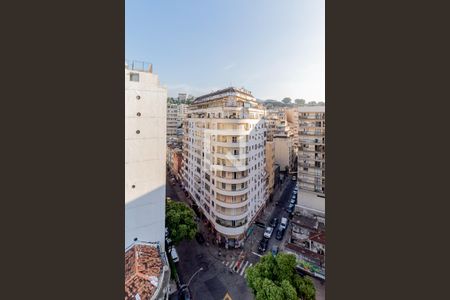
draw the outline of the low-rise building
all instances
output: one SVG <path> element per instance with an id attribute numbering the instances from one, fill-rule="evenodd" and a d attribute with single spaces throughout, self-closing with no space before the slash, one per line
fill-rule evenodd
<path id="1" fill-rule="evenodd" d="M 314 276 L 325 279 L 325 224 L 316 218 L 304 216 L 293 216 L 291 223 L 291 229 L 289 241 L 284 248 L 286 252 L 294 254 L 298 260 L 298 267 L 304 271 Z"/>
<path id="2" fill-rule="evenodd" d="M 164 252 L 161 251 L 158 243 L 149 243 L 137 241 L 125 250 L 125 300 L 166 300 L 169 296 L 169 290 L 170 270 L 167 258 Z"/>

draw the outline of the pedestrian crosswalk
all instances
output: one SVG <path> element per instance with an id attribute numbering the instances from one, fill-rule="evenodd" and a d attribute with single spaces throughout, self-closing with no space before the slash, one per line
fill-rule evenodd
<path id="1" fill-rule="evenodd" d="M 232 260 L 230 261 L 222 261 L 222 264 L 229 269 L 239 275 L 242 276 L 246 277 L 245 270 L 253 265 L 253 263 L 251 263 L 247 260 L 240 263 L 239 264 L 238 260 Z"/>

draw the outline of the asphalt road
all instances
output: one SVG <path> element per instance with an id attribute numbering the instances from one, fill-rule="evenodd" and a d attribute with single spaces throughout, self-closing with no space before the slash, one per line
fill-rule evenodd
<path id="1" fill-rule="evenodd" d="M 192 280 L 190 284 L 190 289 L 192 293 L 193 299 L 211 300 L 222 299 L 227 291 L 233 299 L 254 299 L 252 292 L 248 287 L 245 278 L 245 268 L 259 261 L 260 256 L 254 254 L 258 254 L 257 250 L 259 243 L 263 236 L 264 229 L 256 226 L 253 233 L 247 240 L 244 249 L 246 253 L 243 264 L 239 272 L 232 272 L 230 266 L 236 262 L 238 254 L 241 250 L 229 250 L 221 249 L 221 256 L 218 256 L 218 248 L 212 245 L 206 246 L 205 244 L 201 245 L 195 240 L 189 241 L 184 241 L 176 247 L 180 260 L 176 265 L 181 283 L 186 283 L 197 270 L 201 267 L 205 270 L 199 272 Z M 273 217 L 280 219 L 289 215 L 286 211 L 296 182 L 289 180 L 279 188 L 280 197 L 276 190 L 273 202 L 268 205 L 263 214 L 258 221 L 268 224 Z M 166 188 L 166 195 L 174 200 L 189 203 L 177 182 L 171 183 L 168 177 Z M 286 231 L 282 241 L 278 241 L 275 237 L 276 230 L 274 231 L 265 254 L 270 253 L 272 245 L 282 246 L 288 237 L 288 231 Z M 324 300 L 325 286 L 320 284 L 317 280 L 315 284 L 317 291 L 317 300 Z M 175 294 L 169 298 L 177 300 L 177 295 Z M 287 228 L 290 229 L 290 222 Z M 274 203 L 278 200 L 278 204 Z"/>

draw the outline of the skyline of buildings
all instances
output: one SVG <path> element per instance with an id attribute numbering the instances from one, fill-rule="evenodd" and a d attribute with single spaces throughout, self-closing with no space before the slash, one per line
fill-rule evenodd
<path id="1" fill-rule="evenodd" d="M 167 97 L 167 89 L 160 84 L 158 76 L 152 72 L 152 64 L 127 62 L 125 70 L 125 234 L 126 299 L 165 299 L 169 293 L 168 277 L 170 273 L 167 255 L 171 257 L 173 253 L 166 253 L 165 226 L 166 171 L 170 173 L 172 186 L 177 181 L 192 201 L 191 207 L 200 213 L 201 218 L 212 233 L 215 244 L 226 249 L 243 247 L 255 224 L 271 201 L 280 182 L 295 180 L 298 191 L 295 212 L 290 216 L 296 216 L 298 224 L 289 229 L 289 238 L 283 245 L 283 251 L 295 254 L 301 264 L 314 267 L 318 277 L 324 278 L 325 224 L 325 115 L 324 106 L 314 106 L 282 105 L 273 107 L 271 102 L 261 103 L 245 88 L 228 87 L 192 99 L 186 94 L 180 94 L 176 101 Z M 312 230 L 303 227 L 302 222 L 315 222 L 321 226 Z M 146 269 L 151 261 L 153 268 Z M 150 280 L 142 280 L 143 276 Z"/>

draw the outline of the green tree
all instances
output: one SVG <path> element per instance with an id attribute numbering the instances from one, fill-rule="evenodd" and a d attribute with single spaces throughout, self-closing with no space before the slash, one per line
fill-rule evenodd
<path id="1" fill-rule="evenodd" d="M 167 199 L 166 204 L 166 226 L 169 230 L 169 237 L 175 245 L 179 244 L 182 240 L 187 239 L 193 239 L 197 231 L 197 225 L 195 221 L 195 216 L 194 211 L 190 208 L 184 203 L 180 202 L 176 202 L 170 199 Z"/>
<path id="2" fill-rule="evenodd" d="M 285 97 L 282 101 L 283 103 L 287 105 L 288 103 L 289 105 L 292 101 L 292 99 L 288 97 Z"/>
<path id="3" fill-rule="evenodd" d="M 325 104 L 325 102 L 324 101 L 320 101 L 319 100 L 318 105 L 324 106 Z"/>
<path id="4" fill-rule="evenodd" d="M 291 254 L 280 253 L 275 256 L 270 254 L 263 256 L 257 264 L 247 269 L 246 273 L 247 275 L 246 279 L 248 285 L 252 290 L 257 300 L 268 300 L 289 299 L 315 300 L 315 289 L 311 280 L 306 277 L 304 278 L 296 273 L 295 268 L 297 263 L 295 256 Z"/>
<path id="5" fill-rule="evenodd" d="M 311 101 L 307 103 L 309 104 L 307 105 L 317 105 L 316 101 Z"/>
<path id="6" fill-rule="evenodd" d="M 283 299 L 290 300 L 296 300 L 298 299 L 296 290 L 291 284 L 288 280 L 283 280 L 281 283 L 281 288 L 283 292 L 284 296 Z"/>
<path id="7" fill-rule="evenodd" d="M 300 106 L 301 106 L 305 105 L 306 101 L 303 99 L 296 99 L 294 100 L 295 104 L 296 104 Z"/>

